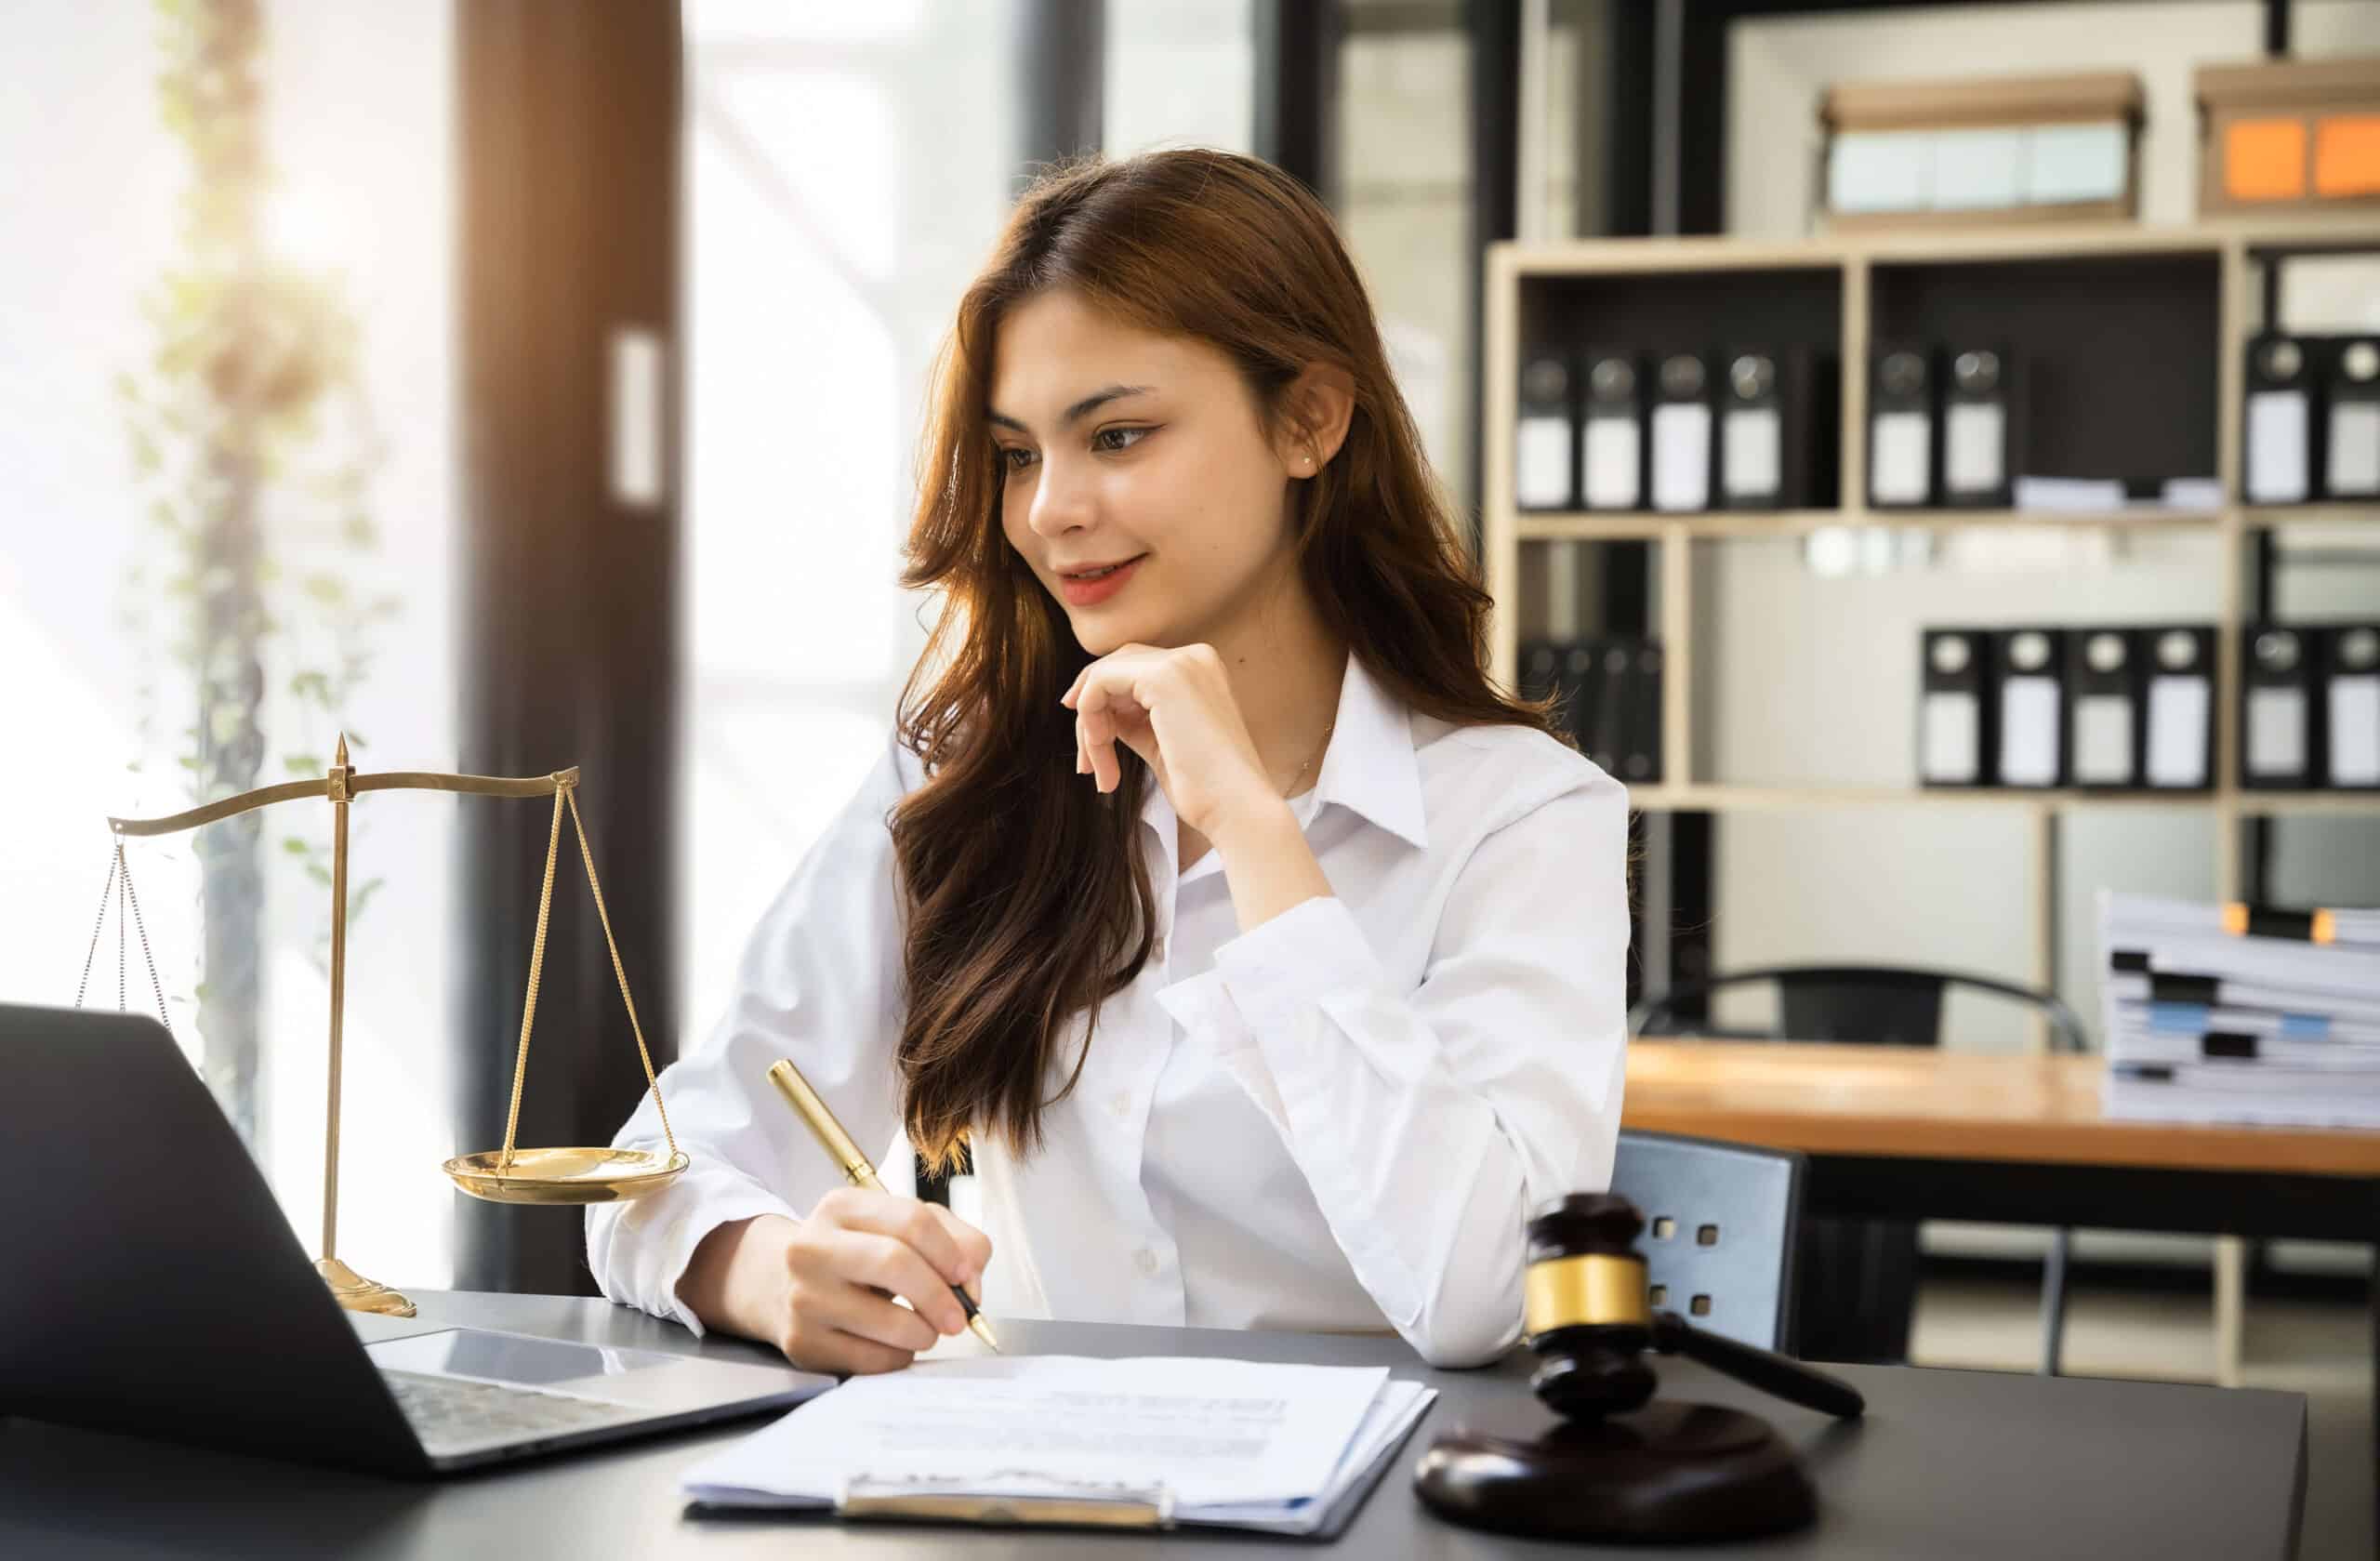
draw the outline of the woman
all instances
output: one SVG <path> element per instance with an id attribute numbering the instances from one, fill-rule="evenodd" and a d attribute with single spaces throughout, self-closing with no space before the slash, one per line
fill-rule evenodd
<path id="1" fill-rule="evenodd" d="M 1296 181 L 1250 158 L 1189 150 L 1060 170 L 1025 195 L 961 307 L 940 366 L 905 583 L 939 593 L 943 610 L 885 757 L 759 924 L 720 1031 L 664 1074 L 663 1096 L 692 1168 L 664 1194 L 589 1210 L 589 1262 L 606 1294 L 654 1313 L 774 1343 L 797 1365 L 848 1373 L 896 1369 L 964 1322 L 947 1284 L 966 1285 L 990 1315 L 1196 1326 L 1397 1331 L 1435 1364 L 1486 1362 L 1518 1334 L 1525 1211 L 1544 1197 L 1607 1184 L 1621 1103 L 1625 793 L 1483 673 L 1488 600 L 1474 579 L 1387 364 L 1367 296 L 1324 208 Z M 972 1153 L 986 1230 L 906 1196 L 849 1190 L 764 1078 L 787 1054 L 889 1173 Z M 648 1098 L 617 1142 L 657 1147 L 662 1127 Z"/>

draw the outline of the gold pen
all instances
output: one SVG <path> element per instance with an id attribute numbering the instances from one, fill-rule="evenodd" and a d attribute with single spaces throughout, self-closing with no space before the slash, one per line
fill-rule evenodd
<path id="1" fill-rule="evenodd" d="M 825 1103 L 788 1059 L 780 1059 L 771 1065 L 767 1074 L 853 1185 L 868 1190 L 886 1191 L 869 1160 L 851 1138 Z M 996 1353 L 1001 1352 L 998 1341 L 972 1298 L 961 1286 L 952 1285 L 950 1290 L 962 1307 L 971 1330 Z"/>

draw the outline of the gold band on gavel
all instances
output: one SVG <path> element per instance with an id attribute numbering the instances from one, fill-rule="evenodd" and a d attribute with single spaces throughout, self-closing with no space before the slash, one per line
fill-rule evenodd
<path id="1" fill-rule="evenodd" d="M 1649 1324 L 1645 1262 L 1635 1255 L 1592 1253 L 1537 1262 L 1525 1271 L 1525 1333 L 1539 1337 L 1564 1327 L 1606 1324 Z"/>

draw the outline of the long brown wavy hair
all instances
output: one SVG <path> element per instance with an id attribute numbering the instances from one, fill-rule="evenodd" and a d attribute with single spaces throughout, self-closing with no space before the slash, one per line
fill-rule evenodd
<path id="1" fill-rule="evenodd" d="M 1133 327 L 1203 340 L 1236 362 L 1268 430 L 1295 415 L 1283 392 L 1308 364 L 1333 364 L 1353 378 L 1353 417 L 1341 449 L 1316 477 L 1297 486 L 1293 524 L 1299 571 L 1324 622 L 1407 707 L 1450 722 L 1548 726 L 1543 708 L 1505 696 L 1485 674 L 1489 606 L 1389 366 L 1367 293 L 1322 204 L 1298 181 L 1258 159 L 1191 149 L 1071 164 L 1045 175 L 1017 204 L 985 269 L 965 293 L 938 361 L 903 583 L 940 593 L 942 613 L 901 700 L 900 739 L 920 758 L 926 777 L 890 818 L 906 906 L 906 1015 L 897 1051 L 908 1138 L 931 1165 L 952 1166 L 969 1132 L 998 1132 L 1019 1156 L 1039 1145 L 1041 1111 L 1075 1088 L 1103 1000 L 1134 980 L 1153 947 L 1154 892 L 1136 840 L 1148 769 L 1121 750 L 1122 785 L 1104 796 L 1074 773 L 1073 717 L 1058 697 L 1089 660 L 1064 612 L 1003 536 L 1001 474 L 987 417 L 996 332 L 1007 309 L 1043 291 L 1063 288 Z M 1089 1012 L 1083 1048 L 1055 1094 L 1046 1092 L 1074 1014 Z"/>

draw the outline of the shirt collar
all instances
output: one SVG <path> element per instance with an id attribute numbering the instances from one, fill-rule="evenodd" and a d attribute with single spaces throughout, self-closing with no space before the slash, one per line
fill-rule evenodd
<path id="1" fill-rule="evenodd" d="M 1334 727 L 1314 790 L 1317 807 L 1334 803 L 1346 807 L 1420 850 L 1428 845 L 1419 761 L 1414 748 L 1408 711 L 1364 666 L 1359 655 L 1350 651 Z"/>
<path id="2" fill-rule="evenodd" d="M 1364 667 L 1359 656 L 1350 651 L 1331 734 L 1313 791 L 1292 800 L 1302 817 L 1312 817 L 1324 805 L 1340 804 L 1421 850 L 1427 842 L 1419 761 L 1413 747 L 1408 712 Z M 1174 850 L 1174 812 L 1153 780 L 1144 803 L 1143 820 L 1158 832 L 1170 860 Z"/>
<path id="3" fill-rule="evenodd" d="M 1320 774 L 1314 778 L 1314 805 L 1317 812 L 1335 801 L 1419 850 L 1432 843 L 1421 812 L 1421 759 L 1414 754 L 1414 724 L 1400 700 L 1364 667 L 1364 657 L 1347 651 L 1347 674 L 1340 682 L 1340 708 Z"/>

